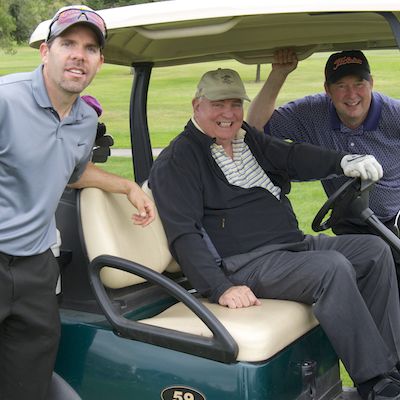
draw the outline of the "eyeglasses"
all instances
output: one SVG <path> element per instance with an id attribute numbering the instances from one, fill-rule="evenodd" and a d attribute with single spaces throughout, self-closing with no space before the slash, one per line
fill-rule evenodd
<path id="1" fill-rule="evenodd" d="M 60 12 L 53 20 L 50 25 L 48 34 L 47 41 L 53 36 L 63 31 L 68 27 L 73 24 L 79 22 L 87 22 L 91 23 L 97 27 L 102 34 L 105 40 L 107 35 L 107 31 L 106 26 L 104 21 L 95 11 L 83 9 L 75 8 L 71 8 Z"/>

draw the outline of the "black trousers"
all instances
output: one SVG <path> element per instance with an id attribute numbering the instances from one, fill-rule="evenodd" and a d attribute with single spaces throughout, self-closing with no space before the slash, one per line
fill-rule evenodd
<path id="1" fill-rule="evenodd" d="M 257 297 L 298 301 L 313 306 L 313 312 L 353 380 L 358 384 L 391 370 L 400 359 L 400 308 L 397 283 L 393 260 L 389 247 L 382 239 L 372 235 L 345 235 L 333 237 L 320 235 L 315 237 L 309 236 L 297 246 L 290 245 L 287 249 L 275 250 L 248 260 L 248 262 L 229 276 L 230 280 L 237 285 L 244 284 L 250 287 Z"/>
<path id="2" fill-rule="evenodd" d="M 46 395 L 54 366 L 60 333 L 60 321 L 55 289 L 59 273 L 59 267 L 50 249 L 42 254 L 26 257 L 18 257 L 0 253 L 0 400 L 43 400 Z"/>

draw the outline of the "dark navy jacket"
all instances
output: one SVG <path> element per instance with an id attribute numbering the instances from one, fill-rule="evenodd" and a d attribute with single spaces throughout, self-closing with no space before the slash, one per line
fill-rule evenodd
<path id="1" fill-rule="evenodd" d="M 217 302 L 221 294 L 233 285 L 220 267 L 203 238 L 202 227 L 206 231 L 220 256 L 225 257 L 248 252 L 254 249 L 268 244 L 291 243 L 303 240 L 304 234 L 300 230 L 290 202 L 286 196 L 290 192 L 290 180 L 307 180 L 323 178 L 334 174 L 339 175 L 343 173 L 339 163 L 344 154 L 310 145 L 289 143 L 263 134 L 254 130 L 244 123 L 243 128 L 246 132 L 245 141 L 260 165 L 274 183 L 282 189 L 279 200 L 267 190 L 259 187 L 246 189 L 229 184 L 226 178 L 211 155 L 210 147 L 214 139 L 200 132 L 190 120 L 184 131 L 165 148 L 155 162 L 151 171 L 149 181 L 162 222 L 166 232 L 171 252 L 193 285 L 202 294 Z"/>

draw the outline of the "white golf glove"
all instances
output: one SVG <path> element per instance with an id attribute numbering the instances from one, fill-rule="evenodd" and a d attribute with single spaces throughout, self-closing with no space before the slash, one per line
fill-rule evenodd
<path id="1" fill-rule="evenodd" d="M 340 164 L 343 170 L 344 174 L 349 177 L 361 177 L 362 180 L 370 179 L 374 181 L 378 181 L 383 175 L 383 171 L 382 167 L 373 155 L 366 155 L 350 154 L 343 157 Z"/>

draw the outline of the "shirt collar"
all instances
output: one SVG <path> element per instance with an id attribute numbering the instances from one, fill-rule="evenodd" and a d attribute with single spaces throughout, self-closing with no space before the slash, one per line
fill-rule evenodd
<path id="1" fill-rule="evenodd" d="M 198 130 L 204 134 L 205 134 L 205 133 L 199 125 L 195 119 L 193 115 L 191 119 L 191 120 L 194 125 Z"/>
<path id="2" fill-rule="evenodd" d="M 50 100 L 44 83 L 43 70 L 43 65 L 41 65 L 33 71 L 32 84 L 33 95 L 36 101 L 40 107 L 45 108 L 53 108 Z"/>
<path id="3" fill-rule="evenodd" d="M 372 131 L 377 129 L 381 115 L 382 107 L 382 98 L 373 92 L 371 99 L 371 104 L 366 118 L 362 126 L 364 131 Z M 342 123 L 333 104 L 331 100 L 329 102 L 329 110 L 332 130 L 340 130 Z"/>
<path id="4" fill-rule="evenodd" d="M 43 70 L 43 65 L 41 65 L 33 71 L 32 80 L 32 89 L 33 95 L 38 105 L 43 108 L 48 109 L 53 109 L 53 106 L 49 97 L 47 91 L 44 81 Z M 83 101 L 79 96 L 73 105 L 68 119 L 72 117 L 73 120 L 76 121 L 83 119 L 85 115 L 84 109 L 81 105 Z"/>

